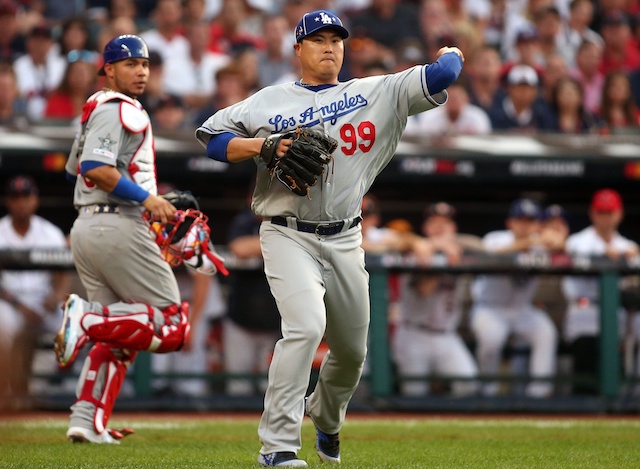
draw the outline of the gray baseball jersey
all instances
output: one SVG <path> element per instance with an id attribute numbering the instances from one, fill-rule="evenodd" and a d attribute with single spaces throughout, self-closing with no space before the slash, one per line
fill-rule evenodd
<path id="1" fill-rule="evenodd" d="M 255 157 L 258 166 L 256 186 L 251 209 L 266 220 L 261 226 L 260 235 L 266 275 L 282 319 L 282 338 L 276 345 L 269 373 L 269 384 L 265 397 L 265 408 L 258 431 L 262 443 L 261 454 L 283 451 L 298 451 L 301 446 L 300 426 L 304 415 L 304 397 L 315 352 L 325 332 L 330 350 L 323 361 L 317 386 L 308 400 L 307 411 L 314 423 L 326 433 L 338 433 L 344 420 L 348 403 L 359 382 L 366 354 L 369 318 L 368 275 L 365 269 L 361 230 L 352 223 L 353 218 L 359 215 L 363 196 L 393 156 L 409 115 L 432 108 L 447 101 L 446 90 L 433 96 L 427 93 L 425 66 L 418 66 L 396 74 L 359 79 L 308 89 L 297 82 L 264 88 L 244 101 L 219 111 L 196 130 L 196 137 L 206 147 L 212 135 L 230 132 L 240 137 L 253 138 L 292 130 L 300 126 L 321 129 L 339 142 L 333 164 L 311 189 L 308 198 L 295 195 L 276 180 L 272 180 L 266 166 Z M 312 222 L 345 220 L 341 233 L 325 236 L 296 231 L 297 221 L 293 218 Z M 288 217 L 288 228 L 269 223 L 269 217 Z"/>
<path id="2" fill-rule="evenodd" d="M 252 203 L 253 212 L 261 216 L 292 216 L 299 219 L 321 221 L 340 220 L 356 216 L 360 211 L 362 197 L 368 191 L 375 178 L 390 161 L 405 127 L 408 115 L 427 110 L 446 102 L 446 90 L 431 97 L 427 92 L 424 66 L 417 66 L 397 74 L 355 79 L 315 92 L 297 84 L 290 83 L 264 88 L 246 100 L 217 112 L 196 130 L 196 137 L 206 146 L 212 135 L 227 131 L 242 137 L 261 137 L 292 130 L 299 126 L 319 128 L 338 140 L 339 145 L 334 155 L 334 168 L 311 189 L 310 198 L 292 197 L 288 189 L 276 182 L 272 183 L 265 165 L 256 160 L 258 167 L 256 187 Z"/>

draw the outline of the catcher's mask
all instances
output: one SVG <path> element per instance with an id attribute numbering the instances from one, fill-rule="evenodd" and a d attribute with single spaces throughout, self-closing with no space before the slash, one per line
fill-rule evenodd
<path id="1" fill-rule="evenodd" d="M 176 267 L 182 264 L 186 260 L 207 251 L 210 238 L 210 229 L 207 223 L 209 218 L 198 209 L 177 210 L 173 220 L 164 224 L 151 218 L 148 214 L 145 214 L 156 237 L 156 242 L 160 248 L 163 257 L 171 266 Z"/>

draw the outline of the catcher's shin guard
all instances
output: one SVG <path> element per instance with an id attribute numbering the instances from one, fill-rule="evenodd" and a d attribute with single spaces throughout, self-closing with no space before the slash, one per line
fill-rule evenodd
<path id="1" fill-rule="evenodd" d="M 126 373 L 128 368 L 136 356 L 136 352 L 130 352 L 126 359 L 118 358 L 106 343 L 97 343 L 90 351 L 79 379 L 77 393 L 79 401 L 88 402 L 96 406 L 93 422 L 96 432 L 101 433 L 107 430 L 107 423 L 111 415 L 115 402 L 125 378 Z"/>
<path id="2" fill-rule="evenodd" d="M 146 306 L 146 310 L 134 313 L 115 316 L 111 316 L 108 308 L 104 307 L 103 314 L 91 312 L 86 313 L 82 319 L 81 326 L 91 340 L 97 342 L 105 342 L 115 348 L 163 353 L 179 350 L 187 339 L 190 331 L 190 325 L 188 321 L 188 303 L 184 302 L 180 305 L 171 305 L 161 311 L 165 320 L 159 331 L 155 332 L 154 319 L 154 309 L 150 306 Z"/>

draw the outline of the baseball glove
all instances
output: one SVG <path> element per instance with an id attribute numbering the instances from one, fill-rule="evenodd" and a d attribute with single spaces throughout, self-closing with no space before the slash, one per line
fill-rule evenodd
<path id="1" fill-rule="evenodd" d="M 275 177 L 290 190 L 300 196 L 308 196 L 310 187 L 316 185 L 318 177 L 324 173 L 326 167 L 333 159 L 332 153 L 336 150 L 338 144 L 336 140 L 320 131 L 304 128 L 299 128 L 294 131 L 281 134 L 274 134 L 266 138 L 262 146 L 259 158 L 267 167 L 273 177 Z M 282 157 L 277 156 L 276 152 L 279 142 L 283 139 L 293 139 L 292 145 Z"/>
<path id="2" fill-rule="evenodd" d="M 195 197 L 190 191 L 186 191 L 174 189 L 160 196 L 162 197 L 170 202 L 179 210 L 185 210 L 189 209 L 200 210 L 198 201 Z"/>

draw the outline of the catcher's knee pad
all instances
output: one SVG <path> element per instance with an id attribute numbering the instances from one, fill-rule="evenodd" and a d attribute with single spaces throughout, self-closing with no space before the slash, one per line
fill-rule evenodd
<path id="1" fill-rule="evenodd" d="M 135 358 L 136 352 L 123 351 L 124 357 L 120 358 L 114 354 L 107 344 L 97 342 L 91 350 L 85 363 L 79 379 L 77 393 L 79 401 L 85 401 L 95 405 L 96 410 L 93 419 L 95 429 L 99 434 L 105 430 L 116 400 L 122 386 L 128 368 Z"/>
<path id="2" fill-rule="evenodd" d="M 115 348 L 162 353 L 175 351 L 180 349 L 188 337 L 190 326 L 188 320 L 188 303 L 184 302 L 180 305 L 172 305 L 162 310 L 164 321 L 158 332 L 155 331 L 154 316 L 154 309 L 150 306 L 146 306 L 146 310 L 134 313 L 110 317 L 108 308 L 104 308 L 104 315 L 91 312 L 86 313 L 81 324 L 90 339 L 97 342 L 105 342 Z"/>

